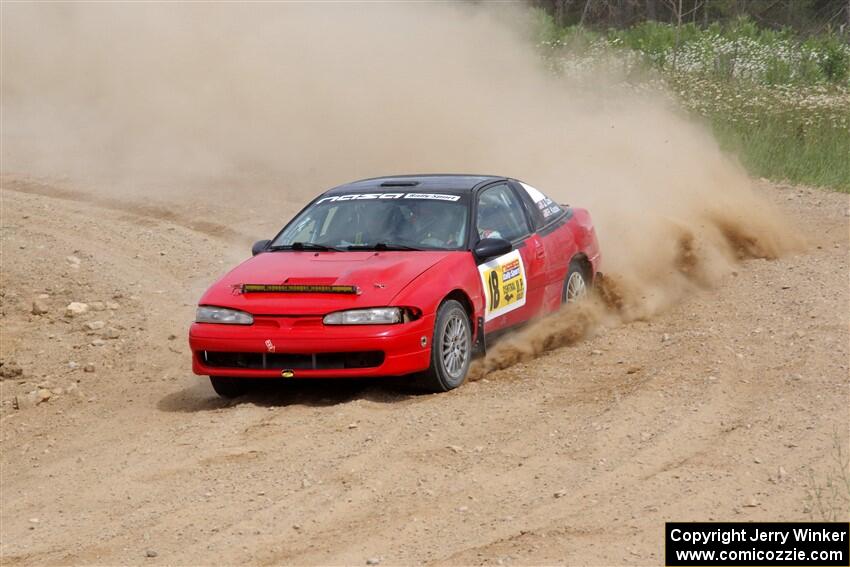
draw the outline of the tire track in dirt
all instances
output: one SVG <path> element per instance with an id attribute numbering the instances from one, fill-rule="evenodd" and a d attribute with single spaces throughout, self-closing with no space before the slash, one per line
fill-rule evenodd
<path id="1" fill-rule="evenodd" d="M 192 218 L 176 211 L 177 204 L 161 205 L 147 204 L 121 198 L 58 186 L 54 183 L 46 183 L 23 179 L 16 176 L 4 175 L 0 180 L 3 190 L 44 196 L 59 199 L 92 204 L 98 207 L 128 213 L 135 216 L 159 221 L 163 221 L 223 240 L 231 240 L 249 241 L 250 237 L 227 226 L 210 221 Z M 144 221 L 133 219 L 134 222 L 144 223 Z"/>

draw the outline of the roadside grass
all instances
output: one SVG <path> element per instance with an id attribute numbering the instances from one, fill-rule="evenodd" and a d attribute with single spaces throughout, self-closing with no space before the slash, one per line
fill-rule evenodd
<path id="1" fill-rule="evenodd" d="M 771 86 L 725 82 L 685 75 L 667 77 L 666 82 L 677 95 L 682 105 L 708 122 L 722 148 L 736 155 L 752 175 L 771 179 L 831 188 L 843 192 L 850 192 L 850 90 L 821 85 L 803 88 L 783 85 Z"/>
<path id="2" fill-rule="evenodd" d="M 836 431 L 833 435 L 833 449 L 831 453 L 832 461 L 829 468 L 821 479 L 816 477 L 814 471 L 809 470 L 809 483 L 807 491 L 807 501 L 806 510 L 813 520 L 826 521 L 847 521 L 850 516 L 850 456 L 847 452 L 846 442 L 842 442 L 840 435 Z"/>
<path id="3" fill-rule="evenodd" d="M 712 117 L 712 128 L 722 148 L 737 155 L 744 166 L 751 174 L 765 178 L 828 188 L 850 193 L 850 139 L 846 131 L 828 124 L 818 124 L 804 130 L 782 119 L 763 119 L 757 127 L 750 127 L 729 121 L 724 118 Z"/>
<path id="4" fill-rule="evenodd" d="M 748 19 L 739 19 L 723 26 L 715 24 L 702 29 L 690 23 L 678 29 L 672 25 L 652 21 L 624 30 L 593 31 L 576 26 L 558 28 L 544 11 L 536 12 L 538 46 L 551 69 L 558 74 L 584 73 L 596 66 L 613 67 L 638 89 L 644 90 L 642 83 L 656 83 L 675 95 L 680 105 L 706 122 L 724 150 L 734 153 L 752 175 L 780 181 L 824 187 L 850 193 L 850 44 L 847 37 L 831 33 L 804 39 L 795 37 L 790 30 L 762 29 Z"/>

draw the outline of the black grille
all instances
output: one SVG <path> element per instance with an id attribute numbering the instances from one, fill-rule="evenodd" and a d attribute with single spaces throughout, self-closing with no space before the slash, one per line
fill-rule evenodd
<path id="1" fill-rule="evenodd" d="M 212 367 L 227 368 L 264 369 L 314 369 L 318 370 L 329 369 L 346 369 L 369 368 L 380 366 L 384 360 L 384 353 L 380 351 L 302 354 L 282 353 L 248 353 L 203 351 L 202 355 L 205 365 Z"/>

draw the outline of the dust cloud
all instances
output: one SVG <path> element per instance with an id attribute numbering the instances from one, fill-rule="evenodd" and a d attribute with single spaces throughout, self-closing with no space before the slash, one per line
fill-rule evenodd
<path id="1" fill-rule="evenodd" d="M 617 76 L 597 71 L 583 79 L 551 76 L 535 52 L 524 5 L 402 3 L 177 3 L 2 4 L 2 172 L 65 181 L 129 201 L 160 200 L 175 208 L 213 207 L 217 222 L 228 224 L 250 209 L 254 218 L 278 224 L 294 205 L 332 185 L 359 178 L 400 173 L 447 172 L 493 173 L 520 178 L 566 203 L 588 208 L 594 217 L 604 256 L 603 271 L 609 276 L 601 299 L 561 314 L 499 346 L 487 368 L 509 367 L 510 361 L 578 340 L 606 316 L 623 320 L 650 317 L 696 288 L 708 286 L 743 257 L 773 258 L 795 246 L 780 218 L 753 190 L 745 172 L 720 150 L 708 132 L 659 93 L 638 93 L 624 86 Z"/>

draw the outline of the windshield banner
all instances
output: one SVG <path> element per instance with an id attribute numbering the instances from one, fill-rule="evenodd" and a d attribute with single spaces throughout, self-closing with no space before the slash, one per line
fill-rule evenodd
<path id="1" fill-rule="evenodd" d="M 363 194 L 348 194 L 329 196 L 318 200 L 316 204 L 327 202 L 350 201 L 356 200 L 395 199 L 437 200 L 454 202 L 460 199 L 459 195 L 427 193 L 367 193 Z"/>

